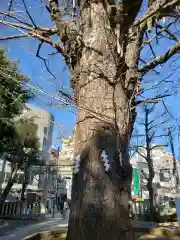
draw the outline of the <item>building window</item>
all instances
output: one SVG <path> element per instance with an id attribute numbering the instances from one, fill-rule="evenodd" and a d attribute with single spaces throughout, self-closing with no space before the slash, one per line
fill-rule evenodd
<path id="1" fill-rule="evenodd" d="M 164 169 L 160 170 L 160 181 L 165 182 L 169 182 L 170 180 L 170 170 L 168 169 Z"/>
<path id="2" fill-rule="evenodd" d="M 47 136 L 48 134 L 48 128 L 46 127 L 44 127 L 44 135 Z"/>

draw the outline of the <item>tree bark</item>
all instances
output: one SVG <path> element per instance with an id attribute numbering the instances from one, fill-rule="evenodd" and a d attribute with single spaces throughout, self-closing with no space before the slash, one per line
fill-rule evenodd
<path id="1" fill-rule="evenodd" d="M 152 183 L 152 179 L 149 178 L 148 181 L 147 186 L 149 194 L 150 208 L 150 220 L 153 221 L 154 221 L 155 216 L 154 213 L 154 191 Z"/>
<path id="2" fill-rule="evenodd" d="M 21 200 L 24 201 L 25 199 L 25 193 L 27 188 L 28 182 L 28 165 L 26 161 L 24 169 L 24 178 L 22 184 L 22 185 Z"/>
<path id="3" fill-rule="evenodd" d="M 72 191 L 72 202 L 67 239 L 70 240 L 97 240 L 114 239 L 123 240 L 128 239 L 127 234 L 131 227 L 128 210 L 128 204 L 132 174 L 132 168 L 129 163 L 128 148 L 129 139 L 131 132 L 130 124 L 131 120 L 127 96 L 125 94 L 122 85 L 124 79 L 125 67 L 125 63 L 120 57 L 117 52 L 116 45 L 116 37 L 110 26 L 107 14 L 101 2 L 93 2 L 91 5 L 91 18 L 89 19 L 88 8 L 84 7 L 81 13 L 81 28 L 83 43 L 82 54 L 79 62 L 80 68 L 78 80 L 75 87 L 78 107 L 86 110 L 79 110 L 76 130 L 75 149 L 75 156 L 80 154 L 81 158 L 79 172 L 74 175 Z M 107 173 L 100 157 L 104 149 L 107 154 L 110 164 L 110 168 Z"/>
<path id="4" fill-rule="evenodd" d="M 151 221 L 154 221 L 154 195 L 153 184 L 154 174 L 155 176 L 153 162 L 151 155 L 151 137 L 149 135 L 149 109 L 147 108 L 145 108 L 145 128 L 146 146 L 146 161 L 148 165 L 149 174 L 148 178 L 147 187 L 149 192 L 150 210 L 150 215 Z"/>

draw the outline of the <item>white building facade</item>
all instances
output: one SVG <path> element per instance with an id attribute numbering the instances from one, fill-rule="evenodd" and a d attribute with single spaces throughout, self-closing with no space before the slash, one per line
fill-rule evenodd
<path id="1" fill-rule="evenodd" d="M 152 155 L 151 155 L 153 162 L 154 169 L 155 175 L 153 181 L 154 190 L 155 196 L 158 202 L 160 198 L 166 197 L 170 197 L 168 198 L 175 197 L 177 194 L 176 183 L 175 178 L 173 174 L 173 157 L 170 153 L 166 152 L 163 146 L 159 145 L 155 146 L 153 146 Z M 133 168 L 137 168 L 139 170 L 140 178 L 140 183 L 139 181 L 140 187 L 140 197 L 145 198 L 145 199 L 149 198 L 149 194 L 147 188 L 147 182 L 146 178 L 149 174 L 148 165 L 145 159 L 137 153 L 131 158 L 131 160 L 130 161 L 133 167 Z M 178 172 L 180 172 L 179 163 L 177 160 L 177 168 Z M 146 152 L 142 150 L 141 152 L 144 156 Z M 133 188 L 132 189 L 132 195 L 134 195 Z"/>
<path id="2" fill-rule="evenodd" d="M 67 199 L 71 199 L 71 194 L 72 182 L 74 163 L 74 139 L 73 137 L 69 137 L 69 139 L 65 140 L 64 141 L 62 145 L 62 149 L 60 153 L 57 161 L 58 169 L 58 175 L 61 176 L 62 181 L 59 181 L 58 186 L 58 195 L 63 195 L 61 194 L 67 195 Z"/>

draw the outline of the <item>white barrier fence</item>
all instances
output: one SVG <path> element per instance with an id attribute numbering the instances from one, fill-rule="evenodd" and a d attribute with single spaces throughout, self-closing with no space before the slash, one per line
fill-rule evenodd
<path id="1" fill-rule="evenodd" d="M 31 204 L 30 207 L 28 205 L 26 201 L 22 202 L 23 201 L 9 201 L 4 203 L 2 209 L 0 213 L 0 218 L 18 218 L 22 219 L 25 218 L 29 218 L 36 217 L 41 215 L 41 208 L 40 204 L 34 203 L 36 204 Z"/>
<path id="2" fill-rule="evenodd" d="M 150 212 L 150 205 L 149 200 L 145 200 L 147 201 L 137 201 L 133 202 L 131 208 L 132 208 L 132 212 L 136 220 L 137 219 L 144 220 L 149 216 Z"/>

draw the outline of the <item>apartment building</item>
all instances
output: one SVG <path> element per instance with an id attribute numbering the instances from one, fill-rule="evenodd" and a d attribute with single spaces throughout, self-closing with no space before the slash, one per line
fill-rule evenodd
<path id="1" fill-rule="evenodd" d="M 175 178 L 173 175 L 173 156 L 165 150 L 164 146 L 160 145 L 154 145 L 153 148 L 151 155 L 153 162 L 153 163 L 155 174 L 153 181 L 154 191 L 158 202 L 159 198 L 167 197 L 172 197 L 176 196 L 177 192 L 176 191 L 176 183 Z M 147 188 L 147 183 L 146 176 L 147 178 L 149 173 L 148 166 L 148 165 L 145 159 L 137 153 L 130 160 L 132 165 L 134 169 L 138 169 L 139 175 L 139 193 L 140 197 L 146 198 L 150 197 L 149 196 Z M 177 167 L 179 173 L 180 171 L 180 166 L 178 160 L 177 162 Z M 141 154 L 145 155 L 145 150 L 140 148 Z M 136 195 L 134 191 L 134 187 L 132 183 L 132 195 Z"/>

